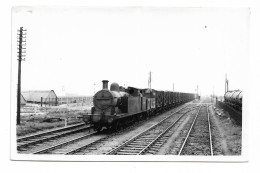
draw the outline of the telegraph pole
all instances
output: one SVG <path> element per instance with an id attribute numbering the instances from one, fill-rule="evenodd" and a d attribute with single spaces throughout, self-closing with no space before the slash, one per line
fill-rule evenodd
<path id="1" fill-rule="evenodd" d="M 96 85 L 94 81 L 94 96 L 95 94 L 95 85 Z"/>
<path id="2" fill-rule="evenodd" d="M 227 93 L 229 90 L 229 80 L 227 78 Z"/>
<path id="3" fill-rule="evenodd" d="M 227 74 L 225 74 L 225 93 L 228 92 L 229 88 L 228 84 L 229 86 L 229 82 L 227 78 Z"/>
<path id="4" fill-rule="evenodd" d="M 199 98 L 198 89 L 198 84 L 197 87 L 197 100 Z"/>
<path id="5" fill-rule="evenodd" d="M 212 98 L 212 102 L 214 102 L 214 87 L 213 85 L 213 89 Z"/>
<path id="6" fill-rule="evenodd" d="M 227 91 L 227 74 L 225 74 L 225 94 Z"/>
<path id="7" fill-rule="evenodd" d="M 151 89 L 151 79 L 152 81 L 151 74 L 151 70 L 149 73 L 148 83 L 148 87 L 150 91 Z"/>
<path id="8" fill-rule="evenodd" d="M 21 96 L 20 98 L 21 92 L 21 61 L 25 60 L 26 59 L 22 58 L 26 56 L 23 54 L 27 53 L 24 51 L 23 53 L 23 49 L 27 49 L 23 46 L 26 46 L 26 30 L 23 29 L 23 27 L 20 27 L 19 31 L 18 29 L 18 41 L 17 39 L 18 45 L 18 53 L 17 51 L 18 55 L 18 81 L 17 98 L 17 125 L 20 125 L 20 102 Z"/>
<path id="9" fill-rule="evenodd" d="M 152 81 L 152 75 L 150 70 L 150 90 L 152 87 L 151 85 Z"/>

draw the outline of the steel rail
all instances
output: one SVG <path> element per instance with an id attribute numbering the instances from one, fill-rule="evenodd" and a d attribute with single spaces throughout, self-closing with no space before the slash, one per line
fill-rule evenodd
<path id="1" fill-rule="evenodd" d="M 209 116 L 208 105 L 207 106 L 207 111 L 208 117 L 208 121 L 209 135 L 210 139 L 209 140 L 210 144 L 210 148 L 211 156 L 213 156 L 214 155 L 212 143 L 212 136 L 211 131 L 210 120 Z"/>
<path id="2" fill-rule="evenodd" d="M 106 136 L 104 137 L 89 143 L 85 145 L 72 150 L 64 154 L 65 155 L 73 154 L 90 146 L 94 144 L 107 138 L 111 136 Z M 132 127 L 131 125 L 130 127 L 129 127 L 123 130 L 126 130 Z M 118 133 L 123 132 L 121 131 L 117 132 L 115 133 Z"/>
<path id="3" fill-rule="evenodd" d="M 91 145 L 92 145 L 100 141 L 109 137 L 111 136 L 109 135 L 110 136 L 106 136 L 95 141 L 89 143 L 85 145 L 72 150 L 64 154 L 66 155 L 73 154 L 90 146 Z M 129 127 L 125 129 L 123 129 L 123 131 L 129 129 L 130 128 L 132 128 L 132 126 Z M 120 132 L 115 132 L 117 133 L 121 133 L 122 131 L 118 131 Z M 189 105 L 185 106 L 186 107 Z M 113 133 L 112 135 L 114 135 Z"/>
<path id="4" fill-rule="evenodd" d="M 62 133 L 60 134 L 54 135 L 50 137 L 47 137 L 40 139 L 34 141 L 19 145 L 17 147 L 18 150 L 24 147 L 26 147 L 30 145 L 34 145 L 38 143 L 41 143 L 42 142 L 51 140 L 57 138 L 68 135 L 82 131 L 92 128 L 89 126 L 87 127 L 85 127 L 78 129 L 67 132 Z"/>
<path id="5" fill-rule="evenodd" d="M 63 146 L 68 145 L 72 143 L 74 143 L 78 141 L 91 136 L 97 133 L 98 132 L 95 132 L 79 137 L 78 138 L 67 141 L 53 146 L 40 150 L 33 153 L 31 154 L 42 154 L 48 152 L 52 150 L 54 150 L 58 148 L 61 148 Z"/>
<path id="6" fill-rule="evenodd" d="M 60 128 L 47 131 L 39 133 L 26 136 L 18 138 L 17 141 L 18 142 L 20 142 L 31 139 L 32 138 L 43 136 L 51 133 L 58 132 L 71 129 L 72 128 L 81 127 L 79 126 L 84 126 L 85 124 L 86 123 L 82 123 L 74 125 L 73 125 L 66 127 L 64 127 Z"/>
<path id="7" fill-rule="evenodd" d="M 200 105 L 199 109 L 195 117 L 191 126 L 185 139 L 178 154 L 179 155 L 180 155 L 185 145 L 188 138 L 193 127 L 198 116 L 200 110 L 202 106 Z"/>
<path id="8" fill-rule="evenodd" d="M 94 141 L 89 143 L 85 145 L 72 150 L 64 154 L 65 155 L 73 154 L 90 146 L 91 145 L 92 145 L 109 137 L 122 132 L 123 131 L 119 131 L 111 135 L 106 136 Z M 128 129 L 130 129 L 134 126 L 129 126 L 131 127 L 128 127 L 125 129 L 122 130 L 124 131 Z"/>
<path id="9" fill-rule="evenodd" d="M 141 151 L 136 155 L 140 155 L 144 152 L 151 146 L 159 139 L 173 127 L 182 117 L 191 111 L 197 108 L 191 108 L 191 109 L 184 113 L 174 122 L 161 133 L 152 141 Z"/>
<path id="10" fill-rule="evenodd" d="M 72 150 L 64 154 L 66 155 L 73 154 L 90 146 L 96 143 L 105 139 L 109 137 L 110 136 L 105 136 L 107 137 L 104 137 L 89 143 L 85 145 L 78 148 Z M 180 111 L 188 106 L 187 104 L 186 106 L 173 113 L 174 114 Z M 164 118 L 166 119 L 170 117 L 171 116 Z M 126 130 L 125 128 L 124 130 Z"/>
<path id="11" fill-rule="evenodd" d="M 91 145 L 92 145 L 102 140 L 108 138 L 106 137 L 108 136 L 104 137 L 89 143 L 85 145 L 78 148 L 72 150 L 66 153 L 64 153 L 64 155 L 68 155 L 73 154 L 90 146 Z"/>
<path id="12" fill-rule="evenodd" d="M 122 144 L 117 147 L 106 153 L 106 155 L 110 155 L 116 152 L 122 148 L 126 145 L 133 141 L 137 138 L 145 133 L 150 130 L 154 128 L 160 124 L 164 121 L 172 116 L 177 113 L 186 108 L 189 105 L 186 105 L 186 106 L 176 111 L 162 120 L 156 124 L 152 126 L 144 131 L 138 134 Z"/>

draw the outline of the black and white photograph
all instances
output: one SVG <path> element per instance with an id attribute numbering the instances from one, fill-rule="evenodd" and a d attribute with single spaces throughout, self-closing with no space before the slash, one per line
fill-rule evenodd
<path id="1" fill-rule="evenodd" d="M 249 29 L 250 9 L 243 7 L 234 8 L 228 7 L 154 7 L 150 6 L 116 7 L 95 7 L 81 6 L 77 7 L 47 6 L 14 6 L 11 11 L 12 16 L 11 100 L 11 158 L 16 160 L 77 161 L 234 161 L 247 161 L 247 155 L 248 107 L 249 43 Z"/>

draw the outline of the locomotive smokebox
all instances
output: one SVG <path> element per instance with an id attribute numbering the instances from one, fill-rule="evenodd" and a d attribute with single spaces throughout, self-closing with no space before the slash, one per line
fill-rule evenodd
<path id="1" fill-rule="evenodd" d="M 106 80 L 104 80 L 102 81 L 103 85 L 103 90 L 108 90 L 108 82 L 110 81 Z"/>

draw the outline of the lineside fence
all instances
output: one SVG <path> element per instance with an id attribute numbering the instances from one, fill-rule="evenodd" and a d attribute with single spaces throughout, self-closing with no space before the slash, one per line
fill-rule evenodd
<path id="1" fill-rule="evenodd" d="M 93 102 L 93 97 L 91 96 L 82 96 L 78 97 L 65 97 L 49 98 L 43 98 L 41 97 L 40 101 L 27 101 L 27 103 L 37 104 L 41 107 L 52 106 L 58 106 L 64 104 L 78 104 L 91 105 Z M 25 106 L 24 104 L 23 106 Z"/>
<path id="2" fill-rule="evenodd" d="M 57 106 L 58 102 L 58 98 L 44 98 L 42 97 L 38 100 L 31 101 L 26 101 L 26 105 L 25 103 L 24 106 L 31 103 L 32 104 L 37 104 L 41 106 L 41 107 L 45 106 L 43 107 L 50 106 Z"/>
<path id="3" fill-rule="evenodd" d="M 59 97 L 58 100 L 58 105 L 67 104 L 77 103 L 81 104 L 85 104 L 89 105 L 93 102 L 93 98 L 92 96 L 88 96 L 72 97 L 68 97 L 64 96 L 66 97 Z"/>

